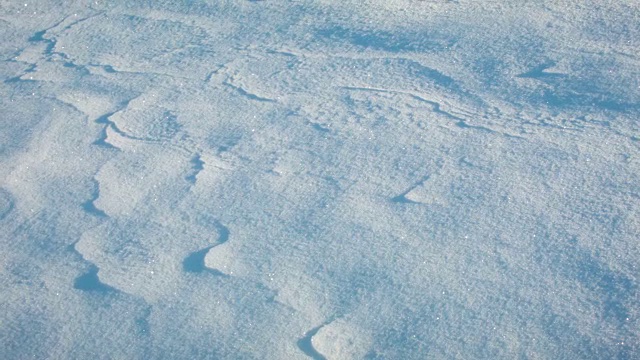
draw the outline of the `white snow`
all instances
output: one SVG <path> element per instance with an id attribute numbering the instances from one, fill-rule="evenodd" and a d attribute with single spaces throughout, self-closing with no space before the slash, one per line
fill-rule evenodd
<path id="1" fill-rule="evenodd" d="M 147 3 L 43 0 L 36 3 L 0 1 L 0 310 L 0 358 L 266 359 L 632 359 L 640 357 L 640 124 L 640 5 L 635 1 L 410 1 L 156 1 Z"/>

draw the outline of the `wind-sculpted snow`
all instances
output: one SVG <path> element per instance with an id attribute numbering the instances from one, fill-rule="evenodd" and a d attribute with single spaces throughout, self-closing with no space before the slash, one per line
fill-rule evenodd
<path id="1" fill-rule="evenodd" d="M 216 224 L 217 231 L 219 232 L 219 237 L 216 245 L 209 246 L 203 249 L 191 253 L 188 257 L 184 259 L 183 263 L 183 267 L 185 271 L 197 273 L 203 272 L 205 270 L 212 270 L 216 274 L 223 274 L 219 270 L 213 269 L 207 269 L 205 261 L 207 255 L 213 248 L 223 244 L 227 242 L 229 238 L 229 230 L 223 225 L 218 222 Z"/>
<path id="2" fill-rule="evenodd" d="M 640 62 L 640 11 L 634 1 L 602 2 L 377 1 L 302 1 L 78 2 L 48 1 L 0 4 L 0 274 L 0 358 L 255 359 L 515 359 L 634 359 L 640 356 L 639 246 L 640 222 Z"/>

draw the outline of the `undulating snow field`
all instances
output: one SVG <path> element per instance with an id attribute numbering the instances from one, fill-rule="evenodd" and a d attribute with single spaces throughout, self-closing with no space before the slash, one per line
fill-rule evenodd
<path id="1" fill-rule="evenodd" d="M 370 0 L 16 1 L 0 0 L 0 359 L 640 359 L 640 1 L 506 0 Z"/>

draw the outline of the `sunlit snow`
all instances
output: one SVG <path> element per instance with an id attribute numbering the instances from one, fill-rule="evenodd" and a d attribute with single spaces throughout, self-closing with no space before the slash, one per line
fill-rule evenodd
<path id="1" fill-rule="evenodd" d="M 639 1 L 304 0 L 82 1 L 0 1 L 0 359 L 639 359 L 640 355 L 640 7 Z"/>

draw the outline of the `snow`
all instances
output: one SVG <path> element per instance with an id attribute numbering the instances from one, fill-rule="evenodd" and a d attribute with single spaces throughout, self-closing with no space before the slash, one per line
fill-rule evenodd
<path id="1" fill-rule="evenodd" d="M 613 2 L 427 1 L 158 1 L 147 3 L 51 0 L 35 2 L 0 2 L 0 286 L 0 358 L 266 359 L 633 359 L 640 356 L 640 126 L 640 4 L 633 0 Z"/>

